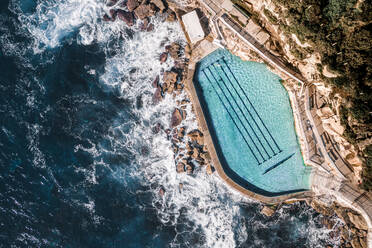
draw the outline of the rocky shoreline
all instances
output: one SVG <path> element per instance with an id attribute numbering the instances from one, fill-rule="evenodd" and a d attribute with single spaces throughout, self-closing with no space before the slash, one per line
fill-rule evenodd
<path id="1" fill-rule="evenodd" d="M 211 162 L 211 158 L 207 147 L 204 143 L 204 136 L 200 128 L 189 130 L 182 124 L 187 116 L 187 106 L 194 108 L 189 96 L 181 100 L 177 100 L 178 107 L 175 108 L 169 118 L 169 126 L 165 127 L 158 123 L 152 127 L 153 133 L 164 132 L 171 142 L 175 160 L 175 171 L 178 173 L 185 173 L 191 176 L 195 170 L 203 169 L 207 174 L 211 175 L 215 170 Z M 154 25 L 151 21 L 150 17 L 157 15 L 163 15 L 165 21 L 172 22 L 177 21 L 178 17 L 176 3 L 159 0 L 129 0 L 124 2 L 117 0 L 110 0 L 105 4 L 111 9 L 103 17 L 103 21 L 114 21 L 118 19 L 130 27 L 134 25 L 138 19 L 140 23 L 140 30 L 144 32 L 150 32 L 154 29 Z M 159 62 L 164 63 L 171 58 L 174 62 L 173 67 L 167 71 L 162 71 L 151 83 L 154 89 L 153 100 L 154 105 L 159 104 L 167 94 L 175 98 L 184 92 L 188 95 L 185 85 L 185 80 L 187 76 L 187 68 L 192 51 L 191 44 L 184 45 L 177 43 L 170 44 L 164 44 L 164 47 L 159 56 Z M 328 207 L 315 200 L 310 200 L 306 202 L 318 212 L 325 216 L 323 224 L 332 230 L 334 226 L 330 217 L 337 215 L 345 224 L 341 227 L 333 231 L 331 235 L 341 236 L 341 247 L 367 247 L 367 225 L 361 216 L 353 210 L 343 207 L 336 203 Z M 245 60 L 249 60 L 259 62 L 263 61 L 252 51 L 239 42 L 238 38 L 226 29 L 221 30 L 227 39 L 227 48 L 234 54 Z M 275 206 L 263 206 L 262 213 L 269 216 L 275 213 Z M 299 86 L 289 80 L 284 84 L 287 89 Z M 188 7 L 195 8 L 203 8 L 195 1 L 191 1 Z M 165 193 L 167 189 L 161 186 L 158 193 L 162 197 Z M 272 68 L 269 68 L 284 78 L 283 75 Z M 182 182 L 178 185 L 182 189 Z"/>

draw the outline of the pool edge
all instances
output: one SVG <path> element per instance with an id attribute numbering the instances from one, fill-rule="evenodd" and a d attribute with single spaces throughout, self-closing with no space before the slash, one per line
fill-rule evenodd
<path id="1" fill-rule="evenodd" d="M 312 191 L 308 190 L 294 193 L 279 195 L 281 196 L 265 196 L 251 191 L 243 187 L 237 183 L 227 175 L 221 164 L 209 130 L 208 125 L 206 121 L 205 116 L 200 103 L 193 80 L 196 69 L 196 66 L 199 61 L 190 61 L 187 71 L 187 76 L 185 81 L 185 85 L 187 90 L 189 94 L 194 107 L 196 117 L 200 128 L 204 135 L 204 142 L 207 147 L 211 157 L 213 163 L 220 178 L 235 190 L 247 197 L 260 201 L 267 204 L 276 204 L 281 203 L 285 201 L 302 200 L 309 199 L 314 195 Z"/>

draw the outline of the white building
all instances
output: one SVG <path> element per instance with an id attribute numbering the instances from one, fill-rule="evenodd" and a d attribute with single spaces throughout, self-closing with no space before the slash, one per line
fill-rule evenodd
<path id="1" fill-rule="evenodd" d="M 203 39 L 204 39 L 205 35 L 201 25 L 196 11 L 195 10 L 193 11 L 188 13 L 182 16 L 182 20 L 189 38 L 191 43 L 194 44 L 199 41 Z"/>

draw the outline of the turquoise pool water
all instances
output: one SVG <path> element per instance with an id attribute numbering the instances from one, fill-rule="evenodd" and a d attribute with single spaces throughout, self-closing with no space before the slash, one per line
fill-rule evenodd
<path id="1" fill-rule="evenodd" d="M 294 128 L 294 121 L 287 91 L 280 83 L 280 78 L 268 70 L 265 64 L 243 61 L 226 50 L 219 49 L 206 57 L 198 63 L 194 79 L 195 86 L 221 163 L 227 175 L 239 184 L 252 191 L 268 196 L 273 196 L 307 190 L 311 187 L 309 181 L 311 168 L 304 165 L 297 138 Z"/>

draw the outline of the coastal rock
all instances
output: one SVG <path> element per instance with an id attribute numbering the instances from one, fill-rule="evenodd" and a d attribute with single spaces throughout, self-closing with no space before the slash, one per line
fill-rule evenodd
<path id="1" fill-rule="evenodd" d="M 269 217 L 271 217 L 275 212 L 276 211 L 272 208 L 268 206 L 264 206 L 261 211 L 261 214 L 263 214 Z"/>
<path id="2" fill-rule="evenodd" d="M 178 172 L 176 173 L 181 173 L 186 172 L 185 168 L 185 164 L 181 162 L 180 161 L 177 165 L 176 171 Z"/>
<path id="3" fill-rule="evenodd" d="M 154 24 L 150 23 L 149 18 L 145 18 L 141 24 L 140 29 L 142 30 L 140 31 L 145 31 L 149 32 L 153 30 L 154 28 Z"/>
<path id="4" fill-rule="evenodd" d="M 165 189 L 162 187 L 160 187 L 158 194 L 162 197 L 163 197 L 165 193 Z"/>
<path id="5" fill-rule="evenodd" d="M 182 121 L 182 110 L 181 110 L 177 108 L 173 111 L 171 119 L 171 127 L 175 127 L 179 125 Z"/>
<path id="6" fill-rule="evenodd" d="M 159 86 L 159 79 L 160 79 L 158 74 L 154 80 L 153 79 L 152 85 L 154 88 L 158 88 Z"/>
<path id="7" fill-rule="evenodd" d="M 192 158 L 194 158 L 195 159 L 199 157 L 199 151 L 195 146 L 192 151 L 192 156 L 191 154 Z"/>
<path id="8" fill-rule="evenodd" d="M 168 85 L 175 84 L 177 81 L 177 73 L 172 71 L 166 71 L 163 76 L 163 81 Z"/>
<path id="9" fill-rule="evenodd" d="M 128 0 L 127 3 L 127 7 L 130 12 L 134 11 L 139 5 L 141 3 L 137 0 Z"/>
<path id="10" fill-rule="evenodd" d="M 193 173 L 194 167 L 195 166 L 191 163 L 187 163 L 186 166 L 186 171 L 188 175 L 189 173 L 189 175 Z"/>
<path id="11" fill-rule="evenodd" d="M 176 14 L 172 11 L 169 10 L 168 13 L 166 20 L 168 22 L 173 22 L 177 20 Z"/>
<path id="12" fill-rule="evenodd" d="M 158 87 L 155 92 L 153 96 L 153 102 L 154 104 L 158 104 L 162 99 L 162 91 L 160 87 Z"/>
<path id="13" fill-rule="evenodd" d="M 359 239 L 358 237 L 354 237 L 351 241 L 351 244 L 353 248 L 363 248 L 360 242 L 359 243 Z"/>
<path id="14" fill-rule="evenodd" d="M 166 62 L 168 57 L 168 53 L 164 52 L 160 55 L 159 61 L 160 59 L 161 64 L 162 63 Z"/>
<path id="15" fill-rule="evenodd" d="M 165 6 L 162 0 L 152 0 L 152 3 L 154 3 L 158 9 L 162 12 L 165 10 Z"/>
<path id="16" fill-rule="evenodd" d="M 117 17 L 121 20 L 125 22 L 128 26 L 133 26 L 134 24 L 134 18 L 132 13 L 130 12 L 129 12 L 122 10 L 117 10 Z"/>
<path id="17" fill-rule="evenodd" d="M 135 14 L 139 19 L 143 20 L 148 17 L 153 15 L 154 13 L 150 5 L 146 4 L 141 4 L 141 5 L 137 7 L 134 11 Z"/>
<path id="18" fill-rule="evenodd" d="M 173 59 L 177 60 L 179 57 L 180 52 L 181 48 L 180 44 L 176 43 L 178 42 L 174 42 L 170 44 L 165 47 L 166 50 L 170 55 Z"/>
<path id="19" fill-rule="evenodd" d="M 348 212 L 347 214 L 351 223 L 358 229 L 367 230 L 368 228 L 368 227 L 365 221 L 362 216 L 357 214 L 353 214 L 352 212 Z"/>
<path id="20" fill-rule="evenodd" d="M 334 210 L 333 212 L 332 208 L 324 206 L 320 204 L 315 201 L 312 201 L 311 204 L 310 204 L 313 209 L 317 212 L 322 214 L 323 215 L 328 216 L 332 216 L 334 214 Z"/>
<path id="21" fill-rule="evenodd" d="M 183 138 L 185 134 L 185 127 L 181 127 L 178 131 L 177 136 L 179 137 L 177 138 L 183 139 Z"/>
<path id="22" fill-rule="evenodd" d="M 153 133 L 157 134 L 158 133 L 163 129 L 162 125 L 160 123 L 156 123 L 154 127 L 152 129 Z"/>
<path id="23" fill-rule="evenodd" d="M 110 15 L 104 14 L 103 19 L 103 20 L 107 22 L 113 20 L 108 16 Z"/>
<path id="24" fill-rule="evenodd" d="M 197 130 L 194 130 L 188 133 L 187 135 L 191 140 L 192 142 L 196 142 L 197 144 L 202 145 L 204 144 L 203 135 L 200 131 L 196 129 Z"/>
<path id="25" fill-rule="evenodd" d="M 117 10 L 115 9 L 110 9 L 109 14 L 110 12 L 111 20 L 114 21 L 115 21 L 117 16 Z"/>
<path id="26" fill-rule="evenodd" d="M 208 164 L 206 167 L 206 171 L 208 175 L 212 175 L 214 173 L 215 169 L 212 165 Z"/>

